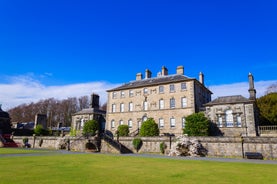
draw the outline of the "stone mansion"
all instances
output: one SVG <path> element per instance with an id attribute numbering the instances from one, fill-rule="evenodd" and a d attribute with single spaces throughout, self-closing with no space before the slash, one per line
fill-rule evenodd
<path id="1" fill-rule="evenodd" d="M 183 66 L 177 66 L 175 74 L 169 74 L 168 70 L 164 65 L 156 77 L 152 77 L 152 72 L 146 68 L 144 78 L 142 73 L 136 73 L 136 80 L 126 83 L 113 89 L 107 90 L 108 95 L 107 112 L 99 111 L 97 107 L 86 109 L 75 114 L 72 123 L 73 127 L 78 130 L 82 130 L 82 120 L 96 119 L 91 114 L 101 115 L 106 118 L 106 122 L 101 123 L 103 129 L 110 131 L 115 134 L 118 126 L 124 124 L 129 126 L 130 135 L 137 135 L 142 123 L 149 118 L 153 118 L 159 127 L 161 135 L 168 134 L 181 135 L 185 126 L 185 118 L 193 113 L 203 111 L 208 118 L 218 127 L 220 135 L 229 136 L 258 136 L 257 123 L 256 92 L 254 88 L 254 79 L 251 73 L 248 75 L 249 83 L 249 91 L 250 97 L 246 98 L 240 95 L 219 97 L 211 102 L 212 92 L 205 86 L 204 79 L 204 74 L 200 72 L 198 79 L 189 77 L 185 75 Z"/>
<path id="2" fill-rule="evenodd" d="M 183 66 L 178 66 L 176 70 L 176 74 L 170 75 L 169 76 L 167 67 L 163 67 L 157 77 L 152 77 L 152 74 L 150 70 L 146 69 L 144 79 L 142 73 L 138 73 L 135 80 L 113 89 L 107 91 L 108 93 L 106 128 L 114 133 L 119 125 L 125 124 L 129 126 L 131 132 L 138 131 L 143 121 L 144 121 L 148 118 L 154 118 L 160 129 L 160 134 L 168 133 L 177 135 L 182 134 L 182 130 L 185 125 L 185 117 L 193 113 L 200 111 L 204 104 L 210 102 L 212 93 L 204 84 L 204 76 L 201 72 L 199 75 L 199 80 L 185 76 Z"/>

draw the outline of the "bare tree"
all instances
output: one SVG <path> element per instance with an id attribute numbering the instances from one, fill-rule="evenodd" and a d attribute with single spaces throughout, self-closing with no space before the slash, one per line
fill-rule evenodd
<path id="1" fill-rule="evenodd" d="M 87 96 L 83 96 L 78 98 L 79 103 L 79 107 L 78 110 L 83 110 L 81 109 L 89 108 L 89 97 Z"/>
<path id="2" fill-rule="evenodd" d="M 107 102 L 106 102 L 102 105 L 101 105 L 100 109 L 106 111 L 107 111 Z"/>
<path id="3" fill-rule="evenodd" d="M 266 91 L 266 94 L 272 93 L 276 93 L 277 91 L 277 82 L 273 84 L 268 87 Z"/>

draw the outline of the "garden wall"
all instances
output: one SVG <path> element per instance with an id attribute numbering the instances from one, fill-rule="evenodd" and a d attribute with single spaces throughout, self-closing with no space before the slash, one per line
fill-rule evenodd
<path id="1" fill-rule="evenodd" d="M 196 139 L 200 140 L 202 144 L 208 151 L 208 156 L 215 157 L 242 157 L 243 152 L 258 152 L 262 154 L 266 159 L 277 159 L 277 137 L 244 137 L 243 140 L 239 137 L 189 137 L 189 139 Z M 84 138 L 68 137 L 35 137 L 35 143 L 33 137 L 29 137 L 29 143 L 36 148 L 59 149 L 60 145 L 65 142 L 69 140 L 70 144 L 70 150 L 75 151 L 85 151 L 85 145 L 89 140 Z M 160 143 L 165 142 L 167 146 L 166 153 L 168 153 L 170 149 L 170 145 L 174 144 L 175 139 L 173 136 L 170 142 L 170 137 L 142 137 L 143 144 L 138 153 L 160 153 Z M 136 152 L 132 144 L 134 137 L 120 137 L 119 142 L 131 150 L 135 153 Z M 102 140 L 101 147 L 101 152 L 116 153 L 120 153 L 109 144 Z M 17 136 L 13 138 L 15 142 L 23 143 L 22 142 L 23 137 Z M 40 139 L 44 140 L 41 146 L 39 146 Z"/>

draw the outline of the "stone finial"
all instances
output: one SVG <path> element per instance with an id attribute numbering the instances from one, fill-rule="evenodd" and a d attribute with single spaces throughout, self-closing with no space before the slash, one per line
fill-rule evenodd
<path id="1" fill-rule="evenodd" d="M 256 91 L 254 87 L 254 78 L 252 74 L 250 72 L 248 75 L 249 86 L 249 90 L 247 91 L 249 91 L 249 95 L 250 95 L 249 99 L 254 100 L 256 99 Z"/>

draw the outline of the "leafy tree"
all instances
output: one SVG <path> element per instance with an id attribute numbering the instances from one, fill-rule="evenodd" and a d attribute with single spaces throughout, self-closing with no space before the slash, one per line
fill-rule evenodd
<path id="1" fill-rule="evenodd" d="M 127 125 L 119 125 L 117 131 L 118 129 L 118 135 L 121 136 L 128 136 L 129 132 L 129 126 Z"/>
<path id="2" fill-rule="evenodd" d="M 209 134 L 210 121 L 205 117 L 204 113 L 200 112 L 198 113 L 194 113 L 186 117 L 186 125 L 184 129 L 183 128 L 183 133 L 188 135 L 189 136 L 208 136 Z"/>
<path id="3" fill-rule="evenodd" d="M 90 120 L 86 122 L 83 128 L 83 135 L 89 136 L 93 136 L 96 135 L 96 131 L 99 131 L 99 123 L 95 120 Z"/>
<path id="4" fill-rule="evenodd" d="M 259 109 L 260 113 L 259 120 L 260 118 L 259 123 L 261 125 L 277 125 L 277 92 L 273 93 L 270 93 L 257 99 L 257 105 Z"/>
<path id="5" fill-rule="evenodd" d="M 159 136 L 159 130 L 158 125 L 153 118 L 150 118 L 148 119 L 142 123 L 141 128 L 139 134 L 141 136 Z"/>

